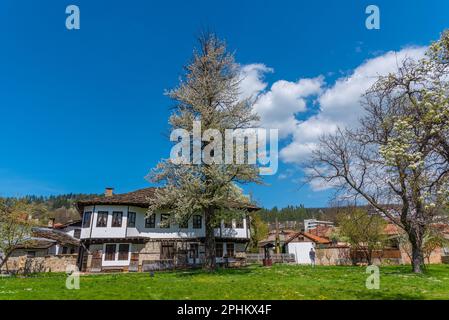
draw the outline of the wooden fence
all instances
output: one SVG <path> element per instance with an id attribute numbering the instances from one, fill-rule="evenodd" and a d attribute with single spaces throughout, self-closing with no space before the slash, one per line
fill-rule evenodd
<path id="1" fill-rule="evenodd" d="M 283 253 L 281 254 L 271 254 L 270 257 L 272 259 L 273 263 L 294 263 L 295 261 L 295 254 L 289 254 Z M 249 263 L 262 263 L 262 262 L 264 258 L 264 254 L 248 253 L 246 255 L 246 262 Z"/>

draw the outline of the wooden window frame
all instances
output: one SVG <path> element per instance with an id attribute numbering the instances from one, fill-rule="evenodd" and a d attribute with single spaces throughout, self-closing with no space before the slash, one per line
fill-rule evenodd
<path id="1" fill-rule="evenodd" d="M 245 218 L 243 217 L 240 219 L 236 219 L 236 227 L 234 228 L 239 229 L 244 229 L 245 222 Z"/>
<path id="2" fill-rule="evenodd" d="M 128 212 L 127 227 L 130 228 L 135 228 L 136 226 L 136 212 Z M 133 217 L 132 219 L 130 218 Z"/>
<path id="3" fill-rule="evenodd" d="M 105 244 L 105 254 L 104 261 L 116 261 L 117 248 L 117 244 Z M 113 251 L 108 253 L 108 247 L 112 247 L 114 248 Z M 113 258 L 111 259 L 109 259 L 108 254 L 113 254 Z"/>
<path id="4" fill-rule="evenodd" d="M 145 228 L 155 228 L 156 226 L 156 214 L 154 213 L 149 216 L 145 218 Z"/>
<path id="5" fill-rule="evenodd" d="M 123 224 L 123 212 L 121 211 L 114 211 L 112 212 L 112 216 L 111 227 L 114 228 L 121 228 Z M 119 224 L 115 223 L 117 222 L 117 215 L 120 217 L 119 222 L 120 222 Z"/>
<path id="6" fill-rule="evenodd" d="M 96 228 L 106 228 L 108 223 L 108 219 L 109 213 L 108 211 L 98 211 L 97 215 L 97 219 Z M 100 221 L 100 217 L 103 217 L 101 216 L 106 216 L 105 220 L 105 224 L 103 225 L 99 225 Z"/>
<path id="7" fill-rule="evenodd" d="M 162 229 L 169 229 L 170 227 L 170 214 L 166 213 L 162 213 L 161 216 L 161 218 L 159 226 Z"/>
<path id="8" fill-rule="evenodd" d="M 92 216 L 92 211 L 85 211 L 83 215 L 82 228 L 90 228 L 91 224 Z M 86 218 L 86 216 L 89 216 L 89 219 Z"/>
<path id="9" fill-rule="evenodd" d="M 216 245 L 216 255 L 215 253 L 216 258 L 222 258 L 224 254 L 224 249 L 223 251 L 224 243 L 220 242 L 218 242 L 214 245 Z M 220 252 L 221 252 L 221 255 L 217 254 Z"/>
<path id="10" fill-rule="evenodd" d="M 201 229 L 202 227 L 203 222 L 202 224 L 203 217 L 200 215 L 194 215 L 192 219 L 193 219 L 193 229 Z M 198 221 L 199 219 L 199 223 L 198 225 Z"/>
<path id="11" fill-rule="evenodd" d="M 229 257 L 235 257 L 235 244 L 231 242 L 227 242 L 229 243 L 226 243 L 226 256 Z M 230 249 L 230 245 L 232 248 L 232 252 L 230 252 L 229 247 Z"/>
<path id="12" fill-rule="evenodd" d="M 199 244 L 197 243 L 191 243 L 189 246 L 189 258 L 192 259 L 198 259 L 199 257 Z"/>
<path id="13" fill-rule="evenodd" d="M 130 250 L 130 244 L 128 243 L 121 243 L 117 245 L 118 249 L 117 250 L 117 261 L 125 261 L 129 260 Z M 121 254 L 125 253 L 125 251 L 120 251 L 121 247 L 122 246 L 127 246 L 126 257 L 126 259 L 123 259 L 123 255 L 121 258 Z"/>
<path id="14" fill-rule="evenodd" d="M 228 221 L 224 220 L 223 223 L 224 228 L 227 229 L 232 229 L 233 227 L 233 222 L 232 220 Z"/>

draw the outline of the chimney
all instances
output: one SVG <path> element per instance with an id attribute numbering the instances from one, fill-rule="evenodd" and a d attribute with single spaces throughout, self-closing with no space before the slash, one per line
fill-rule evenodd
<path id="1" fill-rule="evenodd" d="M 49 218 L 48 223 L 48 228 L 54 228 L 55 218 Z"/>
<path id="2" fill-rule="evenodd" d="M 105 190 L 105 197 L 109 197 L 113 196 L 113 192 L 114 188 L 110 187 L 106 187 Z"/>

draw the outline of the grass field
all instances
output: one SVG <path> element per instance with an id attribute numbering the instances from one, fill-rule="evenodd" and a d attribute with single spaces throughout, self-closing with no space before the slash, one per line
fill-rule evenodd
<path id="1" fill-rule="evenodd" d="M 449 265 L 435 265 L 430 267 L 424 275 L 413 275 L 408 266 L 388 266 L 380 268 L 380 290 L 367 290 L 365 284 L 367 276 L 363 267 L 319 266 L 314 269 L 308 266 L 279 265 L 269 268 L 255 266 L 239 269 L 218 270 L 214 273 L 207 273 L 200 270 L 191 271 L 159 272 L 152 277 L 146 273 L 110 274 L 80 276 L 80 290 L 69 290 L 65 288 L 66 274 L 40 274 L 25 278 L 0 278 L 0 299 L 193 299 L 358 299 L 449 299 Z"/>

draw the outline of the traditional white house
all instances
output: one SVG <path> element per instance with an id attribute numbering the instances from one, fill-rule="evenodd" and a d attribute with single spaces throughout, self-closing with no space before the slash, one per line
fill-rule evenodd
<path id="1" fill-rule="evenodd" d="M 147 270 L 196 265 L 202 263 L 204 255 L 205 228 L 203 215 L 199 212 L 183 223 L 176 223 L 168 212 L 159 212 L 147 217 L 147 211 L 149 204 L 149 200 L 154 194 L 154 188 L 147 188 L 124 194 L 113 194 L 112 188 L 106 188 L 105 196 L 77 202 L 77 206 L 82 216 L 82 222 L 80 238 L 81 242 L 78 263 L 81 270 L 90 272 L 112 270 L 143 271 Z M 231 262 L 237 259 L 239 255 L 245 251 L 250 235 L 248 219 L 244 218 L 227 222 L 223 221 L 215 230 L 217 259 L 217 263 Z M 257 210 L 257 206 L 245 205 L 245 210 Z"/>

